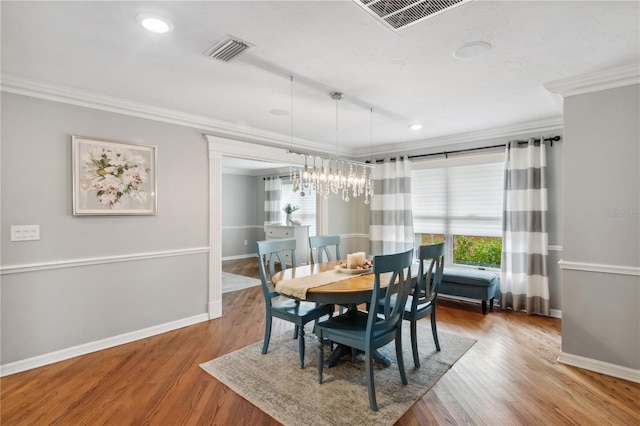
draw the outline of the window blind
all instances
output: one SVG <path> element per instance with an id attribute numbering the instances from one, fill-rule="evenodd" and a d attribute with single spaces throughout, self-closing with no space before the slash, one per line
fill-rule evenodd
<path id="1" fill-rule="evenodd" d="M 498 237 L 502 236 L 502 214 L 504 167 L 503 162 L 496 162 L 494 155 L 491 162 L 482 164 L 444 165 L 440 162 L 431 167 L 423 165 L 418 169 L 412 170 L 412 203 L 415 233 L 425 233 Z"/>

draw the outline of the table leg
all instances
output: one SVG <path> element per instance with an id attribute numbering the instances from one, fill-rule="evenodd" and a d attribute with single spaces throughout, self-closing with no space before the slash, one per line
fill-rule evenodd
<path id="1" fill-rule="evenodd" d="M 351 355 L 351 348 L 347 346 L 342 344 L 338 344 L 337 346 L 328 358 L 325 360 L 324 365 L 326 368 L 330 368 L 336 365 L 343 356 L 347 354 Z"/>
<path id="2" fill-rule="evenodd" d="M 338 344 L 336 348 L 329 357 L 325 360 L 324 365 L 326 368 L 330 368 L 334 366 L 339 362 L 341 358 L 348 354 L 350 357 L 352 353 L 352 348 L 348 346 L 342 344 Z M 375 363 L 385 367 L 391 367 L 391 361 L 381 354 L 379 351 L 375 350 L 373 353 L 373 358 Z M 358 353 L 363 353 L 363 351 L 358 351 Z"/>
<path id="3" fill-rule="evenodd" d="M 338 344 L 336 348 L 329 357 L 325 360 L 324 365 L 326 368 L 330 368 L 336 365 L 342 357 L 348 354 L 351 355 L 352 353 L 352 348 L 348 346 L 342 344 Z M 379 351 L 375 350 L 373 353 L 373 358 L 375 363 L 385 367 L 391 367 L 391 361 L 382 355 Z M 346 313 L 344 314 L 346 315 L 357 310 L 357 305 L 354 304 L 350 304 Z M 358 351 L 358 353 L 363 353 L 363 351 Z"/>

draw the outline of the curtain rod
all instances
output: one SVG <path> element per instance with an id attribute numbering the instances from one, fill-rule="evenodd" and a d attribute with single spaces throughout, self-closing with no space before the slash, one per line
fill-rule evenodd
<path id="1" fill-rule="evenodd" d="M 282 176 L 277 176 L 263 177 L 263 180 L 278 178 L 283 179 L 288 179 L 291 177 L 288 175 L 280 175 Z"/>
<path id="2" fill-rule="evenodd" d="M 412 155 L 406 157 L 410 159 L 417 158 L 421 158 L 433 156 L 444 155 L 446 159 L 449 154 L 455 154 L 459 153 L 476 151 L 481 150 L 498 148 L 507 146 L 505 144 L 495 145 L 482 147 L 463 149 L 458 150 L 450 151 L 437 152 L 428 154 Z M 552 148 L 554 140 L 556 142 L 561 140 L 561 136 L 558 135 L 547 138 L 544 138 L 543 141 L 550 142 L 550 145 Z M 523 141 L 515 140 L 519 144 L 525 144 L 529 141 Z M 382 159 L 380 160 L 375 160 L 376 164 L 385 161 Z M 535 142 L 539 142 L 541 140 L 535 137 L 534 140 Z M 396 158 L 392 158 L 389 160 L 394 161 Z"/>

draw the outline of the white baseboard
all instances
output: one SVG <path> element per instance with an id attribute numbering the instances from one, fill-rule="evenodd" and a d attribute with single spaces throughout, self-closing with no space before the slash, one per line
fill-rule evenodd
<path id="1" fill-rule="evenodd" d="M 72 358 L 78 356 L 83 355 L 135 341 L 181 328 L 209 320 L 208 314 L 200 314 L 198 315 L 143 329 L 76 346 L 22 360 L 9 363 L 4 365 L 0 365 L 0 377 L 2 377 L 47 365 Z"/>
<path id="2" fill-rule="evenodd" d="M 615 377 L 637 383 L 640 383 L 640 370 L 633 369 L 609 363 L 584 357 L 563 352 L 561 352 L 558 358 L 559 362 L 576 367 Z"/>
<path id="3" fill-rule="evenodd" d="M 208 307 L 209 309 L 209 314 L 208 319 L 213 319 L 220 318 L 222 315 L 222 302 L 223 301 L 220 300 L 216 301 L 210 302 Z"/>
<path id="4" fill-rule="evenodd" d="M 442 297 L 446 299 L 450 299 L 459 300 L 464 302 L 468 302 L 472 303 L 481 304 L 481 302 L 479 299 L 475 299 L 459 296 L 450 295 L 444 294 L 438 294 L 438 297 Z M 549 317 L 562 319 L 562 310 L 550 309 L 550 313 Z M 495 297 L 493 306 L 496 308 L 501 308 L 497 297 L 496 299 Z M 487 306 L 487 311 L 489 308 Z"/>
<path id="5" fill-rule="evenodd" d="M 252 258 L 257 257 L 257 254 L 253 253 L 249 253 L 251 254 L 234 255 L 232 256 L 226 256 L 221 258 L 221 261 L 236 260 L 244 259 L 248 258 Z"/>

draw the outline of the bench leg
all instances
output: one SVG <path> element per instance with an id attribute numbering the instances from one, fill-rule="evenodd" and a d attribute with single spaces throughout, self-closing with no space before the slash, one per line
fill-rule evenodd
<path id="1" fill-rule="evenodd" d="M 494 310 L 493 309 L 493 306 L 494 298 L 491 298 L 490 301 L 490 311 Z"/>
<path id="2" fill-rule="evenodd" d="M 482 300 L 482 313 L 485 314 L 487 313 L 487 304 L 486 300 Z"/>

